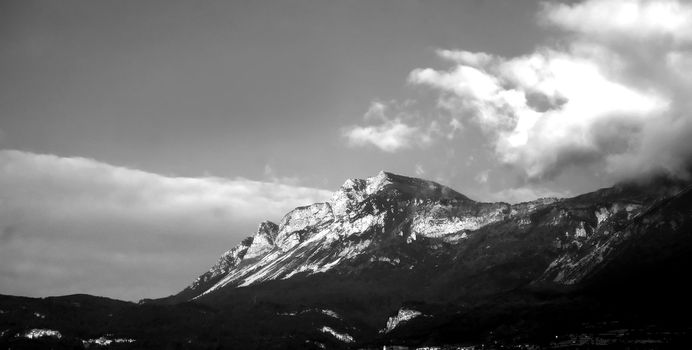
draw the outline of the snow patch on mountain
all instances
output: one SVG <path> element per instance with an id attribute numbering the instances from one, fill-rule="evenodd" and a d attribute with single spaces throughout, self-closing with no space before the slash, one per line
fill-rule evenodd
<path id="1" fill-rule="evenodd" d="M 389 333 L 402 323 L 423 315 L 422 312 L 416 310 L 410 309 L 402 308 L 398 310 L 397 315 L 388 318 L 387 324 L 385 328 L 381 330 L 381 333 Z"/>
<path id="2" fill-rule="evenodd" d="M 26 332 L 23 336 L 24 337 L 30 339 L 36 339 L 44 337 L 50 337 L 58 339 L 62 339 L 62 334 L 58 331 L 57 330 L 45 329 L 34 328 Z"/>
<path id="3" fill-rule="evenodd" d="M 597 220 L 597 227 L 601 227 L 599 226 L 608 219 L 613 213 L 612 211 L 607 208 L 603 207 L 598 209 L 600 210 L 595 211 L 594 214 Z"/>
<path id="4" fill-rule="evenodd" d="M 628 220 L 639 214 L 642 208 L 642 206 L 638 204 L 628 204 L 625 206 L 625 210 L 627 213 L 627 218 Z"/>
<path id="5" fill-rule="evenodd" d="M 580 222 L 579 227 L 578 226 L 575 230 L 575 237 L 579 238 L 583 238 L 587 236 L 587 232 L 584 225 L 584 222 Z"/>
<path id="6" fill-rule="evenodd" d="M 330 317 L 337 319 L 341 319 L 341 317 L 335 311 L 328 309 L 319 309 L 320 312 Z"/>
<path id="7" fill-rule="evenodd" d="M 101 346 L 109 346 L 113 344 L 114 343 L 132 343 L 136 341 L 134 339 L 126 338 L 114 338 L 112 339 L 106 336 L 101 337 L 94 339 L 81 340 L 84 346 L 88 346 L 94 344 Z"/>
<path id="8" fill-rule="evenodd" d="M 319 330 L 323 333 L 331 334 L 334 337 L 338 340 L 343 342 L 346 343 L 351 343 L 355 342 L 355 340 L 352 336 L 347 333 L 342 333 L 338 332 L 330 327 L 326 326 L 324 326 Z"/>
<path id="9" fill-rule="evenodd" d="M 318 313 L 320 313 L 335 319 L 341 320 L 341 316 L 336 312 L 332 310 L 328 309 L 324 309 L 312 308 L 311 309 L 307 309 L 297 312 L 299 311 L 287 312 L 277 313 L 277 315 L 286 316 L 296 316 L 300 314 L 304 314 L 313 312 Z"/>

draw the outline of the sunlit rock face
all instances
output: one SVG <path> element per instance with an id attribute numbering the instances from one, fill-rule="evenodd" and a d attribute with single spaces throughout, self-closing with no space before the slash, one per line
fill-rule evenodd
<path id="1" fill-rule="evenodd" d="M 641 213 L 641 205 L 630 203 L 615 202 L 605 206 L 594 206 L 580 212 L 579 220 L 569 227 L 559 239 L 559 253 L 546 269 L 541 280 L 567 285 L 572 285 L 581 281 L 599 265 L 607 259 L 629 236 L 626 229 L 631 219 Z M 564 211 L 556 218 L 552 220 L 555 225 L 559 225 L 561 221 L 570 220 L 569 212 Z"/>
<path id="2" fill-rule="evenodd" d="M 264 221 L 259 226 L 257 232 L 252 238 L 252 242 L 243 259 L 252 259 L 263 255 L 272 250 L 275 246 L 275 239 L 278 233 L 279 227 L 277 224 L 269 221 Z"/>
<path id="3" fill-rule="evenodd" d="M 333 220 L 333 216 L 331 206 L 327 203 L 319 203 L 311 205 L 297 208 L 285 215 L 280 224 L 278 234 L 276 240 L 276 244 L 279 249 L 286 251 L 294 247 L 300 243 L 308 239 L 322 228 L 330 224 Z"/>
<path id="4" fill-rule="evenodd" d="M 474 206 L 460 207 L 453 204 L 442 204 L 435 202 L 429 202 L 422 205 L 417 205 L 412 222 L 412 229 L 415 234 L 419 236 L 440 238 L 456 232 L 465 231 L 463 232 L 473 231 L 491 223 L 504 219 L 509 211 L 509 205 L 503 203 L 497 204 L 488 204 L 480 203 Z"/>
<path id="5" fill-rule="evenodd" d="M 366 194 L 365 190 L 367 185 L 365 180 L 357 179 L 348 179 L 341 187 L 338 191 L 334 193 L 330 202 L 333 214 L 338 219 L 342 219 L 350 213 L 354 211 L 358 204 L 364 200 Z"/>

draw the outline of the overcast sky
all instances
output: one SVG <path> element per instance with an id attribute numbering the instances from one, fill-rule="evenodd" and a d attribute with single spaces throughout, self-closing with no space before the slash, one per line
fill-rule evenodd
<path id="1" fill-rule="evenodd" d="M 213 264 L 219 255 L 253 232 L 260 220 L 277 220 L 295 206 L 326 200 L 347 178 L 372 176 L 381 170 L 436 180 L 477 200 L 517 202 L 543 196 L 570 196 L 607 186 L 621 180 L 663 171 L 683 176 L 692 154 L 692 105 L 692 4 L 685 1 L 663 0 L 540 1 L 528 0 L 462 1 L 121 1 L 19 1 L 0 1 L 0 293 L 39 296 L 74 293 L 91 293 L 130 300 L 167 295 L 178 291 Z"/>

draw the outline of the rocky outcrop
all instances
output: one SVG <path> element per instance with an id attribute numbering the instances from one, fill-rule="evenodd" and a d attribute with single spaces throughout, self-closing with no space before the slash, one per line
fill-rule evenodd
<path id="1" fill-rule="evenodd" d="M 281 221 L 276 241 L 277 247 L 284 251 L 289 250 L 304 241 L 308 239 L 317 232 L 331 223 L 334 219 L 332 212 L 331 207 L 328 203 L 319 203 L 311 205 L 297 208 L 285 215 Z"/>
<path id="2" fill-rule="evenodd" d="M 270 221 L 264 221 L 259 226 L 257 232 L 252 238 L 252 242 L 245 255 L 244 259 L 251 259 L 259 257 L 274 249 L 275 245 L 275 240 L 278 233 L 279 227 L 278 225 Z"/>

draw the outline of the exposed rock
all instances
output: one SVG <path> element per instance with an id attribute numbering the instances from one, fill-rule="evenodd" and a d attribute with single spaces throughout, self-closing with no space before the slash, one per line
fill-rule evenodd
<path id="1" fill-rule="evenodd" d="M 308 239 L 315 233 L 325 226 L 331 223 L 335 219 L 332 213 L 331 206 L 327 203 L 318 203 L 311 205 L 297 208 L 285 215 L 280 224 L 278 234 L 276 238 L 276 244 L 281 250 L 285 251 L 290 249 L 302 242 Z"/>
<path id="2" fill-rule="evenodd" d="M 275 239 L 278 233 L 278 225 L 269 221 L 264 221 L 259 226 L 257 232 L 253 238 L 252 242 L 243 259 L 250 259 L 258 257 L 265 254 L 270 251 L 275 247 Z"/>

